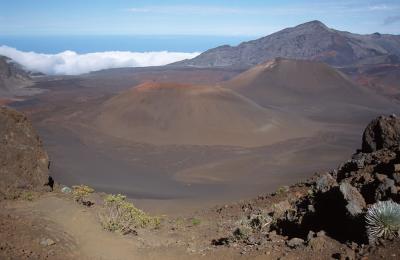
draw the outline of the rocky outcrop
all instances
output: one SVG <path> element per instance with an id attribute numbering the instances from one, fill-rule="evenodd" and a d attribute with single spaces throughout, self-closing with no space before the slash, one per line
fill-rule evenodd
<path id="1" fill-rule="evenodd" d="M 331 172 L 322 174 L 314 180 L 307 183 L 311 188 L 307 195 L 292 204 L 290 219 L 288 214 L 278 221 L 277 229 L 283 234 L 297 236 L 305 235 L 309 231 L 325 230 L 330 236 L 340 241 L 350 241 L 362 243 L 367 243 L 364 218 L 368 206 L 379 201 L 392 200 L 400 203 L 399 189 L 400 155 L 400 118 L 393 116 L 388 117 L 382 116 L 374 120 L 367 126 L 363 137 L 362 150 L 353 155 L 352 159 L 347 161 Z M 296 233 L 291 234 L 295 229 Z"/>
<path id="2" fill-rule="evenodd" d="M 367 127 L 364 132 L 363 137 L 362 148 L 362 152 L 367 153 L 373 152 L 385 148 L 390 148 L 394 146 L 399 144 L 400 138 L 400 119 L 394 115 L 387 117 L 381 116 L 371 122 Z"/>
<path id="3" fill-rule="evenodd" d="M 240 242 L 248 245 L 250 241 L 257 241 L 251 244 L 263 245 L 264 241 L 274 240 L 275 235 L 285 241 L 287 246 L 292 249 L 303 246 L 309 247 L 314 251 L 315 233 L 324 234 L 341 243 L 352 243 L 356 246 L 369 243 L 366 227 L 365 215 L 369 206 L 380 201 L 391 200 L 400 204 L 400 140 L 398 136 L 398 124 L 400 119 L 393 117 L 379 117 L 370 123 L 365 131 L 369 137 L 373 135 L 369 144 L 374 147 L 373 152 L 358 152 L 349 160 L 342 164 L 335 170 L 313 176 L 309 181 L 291 186 L 283 195 L 280 191 L 262 199 L 267 203 L 262 208 L 247 204 L 245 208 L 248 215 L 245 221 L 241 221 L 240 230 L 246 230 L 245 236 L 235 236 L 226 239 L 235 243 Z M 251 224 L 255 214 L 261 224 L 254 228 Z M 276 202 L 271 203 L 270 201 L 275 201 L 274 197 L 279 197 Z"/>
<path id="4" fill-rule="evenodd" d="M 44 190 L 49 177 L 48 173 L 49 163 L 49 159 L 47 154 L 44 150 L 40 139 L 25 115 L 19 112 L 4 107 L 0 109 L 0 199 L 17 197 L 22 190 Z"/>

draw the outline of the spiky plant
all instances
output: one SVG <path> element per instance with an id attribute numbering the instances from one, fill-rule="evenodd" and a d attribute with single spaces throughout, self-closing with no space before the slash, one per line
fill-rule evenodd
<path id="1" fill-rule="evenodd" d="M 400 231 L 400 204 L 396 203 L 392 201 L 379 201 L 370 207 L 366 215 L 366 219 L 368 236 L 370 243 L 375 243 L 377 239 L 381 238 L 384 239 L 392 238 L 398 236 Z"/>

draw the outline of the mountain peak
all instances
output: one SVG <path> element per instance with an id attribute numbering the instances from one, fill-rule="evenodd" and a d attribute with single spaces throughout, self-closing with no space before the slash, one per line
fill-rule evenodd
<path id="1" fill-rule="evenodd" d="M 313 28 L 315 29 L 316 28 L 329 29 L 325 24 L 318 20 L 312 20 L 314 21 L 310 21 L 299 25 L 294 28 L 306 27 Z"/>

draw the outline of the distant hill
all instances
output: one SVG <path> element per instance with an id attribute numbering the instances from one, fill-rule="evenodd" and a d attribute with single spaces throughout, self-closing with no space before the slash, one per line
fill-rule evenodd
<path id="1" fill-rule="evenodd" d="M 380 94 L 400 101 L 400 64 L 390 64 L 387 63 L 385 64 L 368 65 L 349 68 L 342 69 L 345 73 L 349 75 L 354 81 L 361 85 L 369 88 Z"/>
<path id="2" fill-rule="evenodd" d="M 321 61 L 334 66 L 347 66 L 361 64 L 376 64 L 386 62 L 389 60 L 398 62 L 400 55 L 400 36 L 396 35 L 382 34 L 376 33 L 368 35 L 361 35 L 337 30 L 329 28 L 319 21 L 311 21 L 292 28 L 288 28 L 259 39 L 242 43 L 235 47 L 226 45 L 211 49 L 192 59 L 171 64 L 175 66 L 208 67 L 239 67 L 248 68 L 274 58 L 280 57 L 294 59 L 301 59 L 317 61 Z"/>
<path id="3" fill-rule="evenodd" d="M 393 103 L 386 99 L 378 96 L 370 91 L 362 87 L 355 84 L 344 74 L 324 63 L 318 62 L 277 58 L 266 63 L 258 65 L 240 74 L 222 85 L 237 92 L 247 97 L 263 107 L 273 108 L 277 108 L 288 111 L 292 111 L 305 116 L 329 121 L 333 119 L 353 121 L 366 119 L 378 114 L 396 110 Z"/>
<path id="4" fill-rule="evenodd" d="M 22 90 L 25 87 L 33 85 L 33 82 L 30 77 L 29 72 L 25 71 L 21 66 L 9 58 L 4 56 L 0 56 L 0 95 L 4 96 L 9 95 L 16 94 Z"/>
<path id="5" fill-rule="evenodd" d="M 276 142 L 289 137 L 303 136 L 310 131 L 311 125 L 293 117 L 287 113 L 283 114 L 272 109 L 264 108 L 230 90 L 217 87 L 183 85 L 175 83 L 154 83 L 148 82 L 115 96 L 104 103 L 100 108 L 95 123 L 99 130 L 110 135 L 138 142 L 157 144 L 223 145 L 254 146 Z"/>

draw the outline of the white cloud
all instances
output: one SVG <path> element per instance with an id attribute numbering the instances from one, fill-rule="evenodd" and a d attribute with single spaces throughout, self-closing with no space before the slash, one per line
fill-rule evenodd
<path id="1" fill-rule="evenodd" d="M 369 10 L 375 11 L 379 11 L 391 9 L 392 8 L 390 8 L 385 4 L 379 4 L 381 5 L 377 5 L 369 6 Z"/>
<path id="2" fill-rule="evenodd" d="M 0 48 L 0 54 L 9 57 L 29 70 L 40 72 L 51 75 L 76 75 L 104 69 L 126 67 L 135 67 L 158 66 L 164 65 L 185 59 L 189 59 L 201 54 L 196 52 L 192 53 L 174 52 L 163 51 L 155 52 L 125 52 L 119 51 L 99 52 L 83 54 L 79 54 L 73 51 L 66 51 L 56 54 L 46 54 L 31 52 L 26 52 L 20 51 L 14 48 L 2 45 Z"/>

